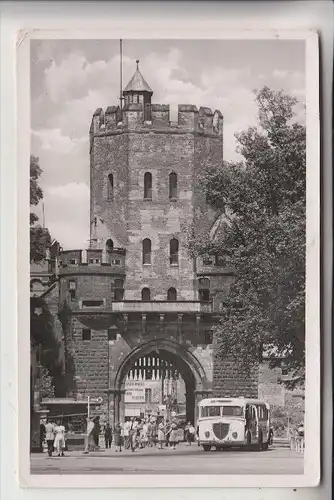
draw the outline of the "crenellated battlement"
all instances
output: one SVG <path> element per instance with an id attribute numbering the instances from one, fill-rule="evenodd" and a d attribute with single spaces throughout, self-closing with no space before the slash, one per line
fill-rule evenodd
<path id="1" fill-rule="evenodd" d="M 204 107 L 197 108 L 195 105 L 182 104 L 177 105 L 177 120 L 172 119 L 171 106 L 164 104 L 148 104 L 144 106 L 142 103 L 127 103 L 121 113 L 120 106 L 109 106 L 105 111 L 101 108 L 97 109 L 93 116 L 90 131 L 91 136 L 117 134 L 132 131 L 144 132 L 148 131 L 152 132 L 193 133 L 200 135 L 207 135 L 221 137 L 223 136 L 223 115 L 218 109 L 213 112 L 210 108 Z"/>
<path id="2" fill-rule="evenodd" d="M 59 257 L 59 270 L 60 274 L 71 272 L 89 272 L 87 271 L 102 272 L 107 271 L 124 273 L 125 265 L 125 257 L 126 251 L 122 248 L 114 248 L 113 250 L 107 251 L 100 249 L 87 249 L 69 250 L 61 251 Z"/>

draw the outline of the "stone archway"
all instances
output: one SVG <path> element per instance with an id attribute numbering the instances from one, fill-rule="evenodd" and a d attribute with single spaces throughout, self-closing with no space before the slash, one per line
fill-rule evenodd
<path id="1" fill-rule="evenodd" d="M 122 362 L 118 368 L 113 387 L 110 392 L 114 395 L 113 403 L 114 409 L 113 413 L 114 417 L 114 422 L 119 421 L 124 421 L 125 415 L 125 405 L 124 400 L 126 375 L 138 359 L 151 354 L 159 354 L 162 358 L 172 360 L 179 371 L 186 385 L 186 411 L 187 419 L 195 422 L 197 419 L 197 402 L 204 396 L 209 394 L 208 388 L 209 384 L 207 380 L 205 372 L 200 362 L 187 347 L 166 339 L 156 339 L 148 342 L 137 347 L 130 352 Z"/>

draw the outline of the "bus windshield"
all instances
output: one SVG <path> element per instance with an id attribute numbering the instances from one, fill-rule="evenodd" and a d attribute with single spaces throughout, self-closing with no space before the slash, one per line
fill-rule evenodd
<path id="1" fill-rule="evenodd" d="M 222 407 L 222 416 L 231 416 L 242 417 L 243 415 L 243 407 L 239 406 L 226 406 Z"/>
<path id="2" fill-rule="evenodd" d="M 201 408 L 201 417 L 210 417 L 229 416 L 242 417 L 243 415 L 243 407 L 241 406 L 205 406 Z"/>

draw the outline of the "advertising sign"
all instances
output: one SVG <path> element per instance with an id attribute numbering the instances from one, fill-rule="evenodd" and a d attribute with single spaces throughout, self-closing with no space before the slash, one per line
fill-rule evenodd
<path id="1" fill-rule="evenodd" d="M 143 381 L 126 381 L 125 386 L 125 403 L 141 403 L 145 402 L 145 382 Z"/>

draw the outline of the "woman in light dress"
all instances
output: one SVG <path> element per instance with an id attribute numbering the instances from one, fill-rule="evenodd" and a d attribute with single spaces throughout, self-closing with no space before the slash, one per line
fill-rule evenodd
<path id="1" fill-rule="evenodd" d="M 176 445 L 178 441 L 178 438 L 177 425 L 174 421 L 171 425 L 171 428 L 169 440 L 170 445 L 174 451 L 176 449 Z"/>
<path id="2" fill-rule="evenodd" d="M 162 449 L 162 445 L 165 440 L 165 427 L 163 422 L 160 422 L 158 426 L 158 441 L 159 445 L 158 449 Z"/>
<path id="3" fill-rule="evenodd" d="M 64 456 L 65 442 L 65 427 L 59 422 L 58 421 L 55 427 L 55 435 L 54 446 L 56 450 L 58 453 L 58 457 L 63 456 Z"/>
<path id="4" fill-rule="evenodd" d="M 141 444 L 142 448 L 145 448 L 148 444 L 148 424 L 146 420 L 145 420 L 142 427 L 141 432 Z"/>

